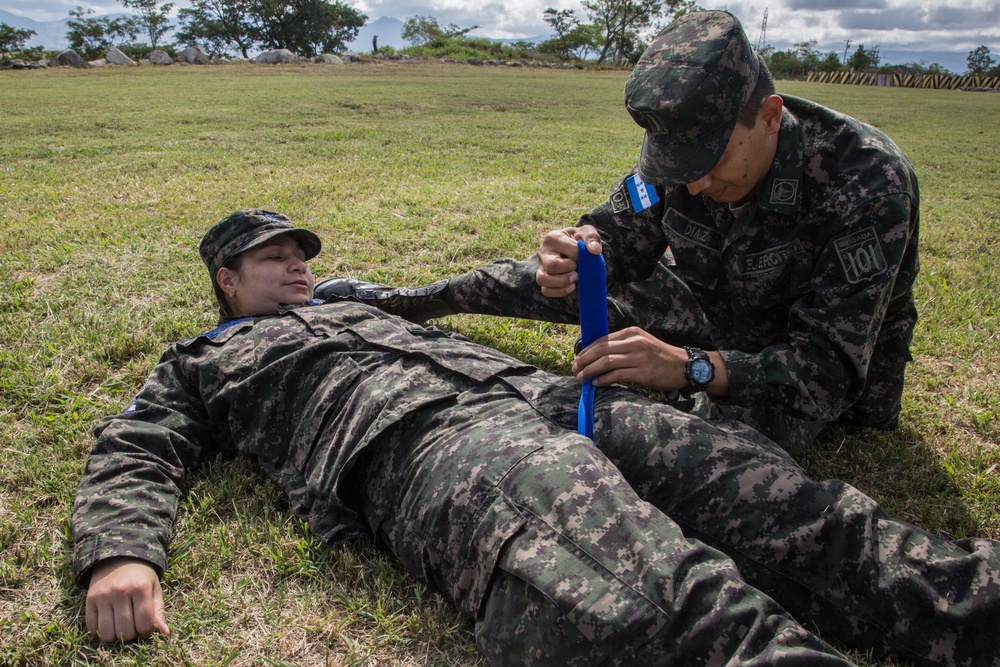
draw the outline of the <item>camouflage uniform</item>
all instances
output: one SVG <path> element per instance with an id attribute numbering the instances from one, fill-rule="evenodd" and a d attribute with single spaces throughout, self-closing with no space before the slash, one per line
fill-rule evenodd
<path id="1" fill-rule="evenodd" d="M 608 268 L 611 330 L 637 325 L 664 341 L 721 351 L 731 386 L 728 400 L 716 402 L 725 414 L 749 423 L 794 452 L 806 447 L 825 422 L 836 421 L 888 429 L 897 425 L 905 364 L 916 317 L 912 287 L 918 271 L 919 194 L 913 166 L 889 138 L 873 127 L 813 103 L 786 95 L 776 157 L 757 197 L 736 211 L 703 195 L 690 195 L 685 186 L 708 173 L 725 147 L 737 113 L 747 99 L 757 77 L 757 59 L 736 19 L 725 12 L 696 12 L 683 17 L 658 36 L 626 83 L 626 108 L 646 131 L 638 168 L 618 183 L 607 200 L 578 221 L 599 229 Z M 572 323 L 579 320 L 576 298 L 553 299 L 542 296 L 534 280 L 535 259 L 523 263 L 506 259 L 450 280 L 438 297 L 453 311 L 512 316 Z"/>
<path id="2" fill-rule="evenodd" d="M 162 572 L 184 475 L 216 452 L 232 448 L 256 458 L 317 536 L 331 544 L 372 533 L 412 571 L 475 620 L 478 647 L 496 664 L 559 665 L 640 664 L 844 665 L 849 663 L 787 615 L 786 610 L 853 646 L 900 653 L 927 665 L 1000 665 L 996 619 L 1000 613 L 1000 558 L 992 541 L 970 541 L 959 546 L 885 516 L 871 500 L 842 482 L 812 482 L 781 448 L 734 421 L 705 422 L 617 387 L 597 393 L 595 443 L 574 433 L 579 385 L 448 333 L 415 326 L 363 304 L 339 303 L 285 309 L 277 316 L 237 319 L 169 349 L 127 411 L 102 421 L 76 499 L 72 520 L 75 576 L 83 586 L 96 562 L 115 555 L 142 558 Z"/>
<path id="3" fill-rule="evenodd" d="M 909 162 L 888 138 L 869 126 L 809 102 L 786 96 L 778 155 L 759 198 L 734 216 L 727 205 L 689 194 L 685 188 L 656 188 L 660 202 L 634 214 L 623 179 L 606 202 L 580 218 L 600 230 L 609 276 L 609 314 L 612 331 L 635 324 L 664 341 L 719 350 L 725 360 L 731 395 L 720 407 L 729 414 L 758 428 L 794 451 L 802 448 L 818 427 L 836 418 L 859 425 L 890 428 L 897 424 L 906 361 L 916 316 L 912 287 L 919 267 L 917 248 L 919 215 L 917 183 Z M 576 298 L 553 299 L 542 296 L 534 278 L 537 261 L 502 260 L 450 280 L 447 296 L 455 312 L 472 312 L 574 323 L 578 319 Z"/>

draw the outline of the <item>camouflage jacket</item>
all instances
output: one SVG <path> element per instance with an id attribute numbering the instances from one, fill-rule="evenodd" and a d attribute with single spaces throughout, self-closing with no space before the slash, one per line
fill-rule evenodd
<path id="1" fill-rule="evenodd" d="M 127 411 L 101 421 L 95 429 L 97 439 L 78 489 L 72 517 L 75 577 L 86 586 L 92 566 L 106 557 L 129 556 L 147 560 L 162 572 L 185 474 L 210 455 L 234 449 L 257 458 L 269 477 L 287 494 L 295 513 L 307 520 L 314 535 L 333 544 L 367 532 L 354 511 L 340 503 L 337 492 L 359 452 L 389 432 L 408 414 L 452 397 L 464 389 L 496 376 L 530 375 L 537 370 L 500 353 L 438 330 L 418 327 L 364 305 L 348 302 L 287 309 L 277 316 L 231 320 L 206 334 L 176 344 L 166 352 Z"/>
<path id="2" fill-rule="evenodd" d="M 656 195 L 639 205 L 626 176 L 607 201 L 579 221 L 596 226 L 602 235 L 610 282 L 624 283 L 647 278 L 668 247 L 676 272 L 692 290 L 713 328 L 706 336 L 727 362 L 731 402 L 741 405 L 769 404 L 782 406 L 809 419 L 833 420 L 860 397 L 869 367 L 888 367 L 910 361 L 909 344 L 917 316 L 912 289 L 918 270 L 919 194 L 913 167 L 888 136 L 863 123 L 805 100 L 783 95 L 785 106 L 775 160 L 758 198 L 734 214 L 728 205 L 688 193 L 685 187 L 655 189 Z"/>

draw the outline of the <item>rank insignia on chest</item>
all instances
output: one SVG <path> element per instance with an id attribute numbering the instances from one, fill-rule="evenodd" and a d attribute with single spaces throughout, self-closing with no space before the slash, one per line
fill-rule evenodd
<path id="1" fill-rule="evenodd" d="M 638 174 L 633 174 L 624 181 L 632 207 L 633 213 L 637 214 L 653 206 L 659 202 L 659 198 L 654 188 L 648 185 L 642 180 Z"/>
<path id="2" fill-rule="evenodd" d="M 790 179 L 775 179 L 772 184 L 770 203 L 773 205 L 794 205 L 796 201 L 798 190 L 798 181 Z"/>

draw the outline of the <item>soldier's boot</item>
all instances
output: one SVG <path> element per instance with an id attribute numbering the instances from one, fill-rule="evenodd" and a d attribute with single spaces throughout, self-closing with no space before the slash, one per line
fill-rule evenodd
<path id="1" fill-rule="evenodd" d="M 413 288 L 392 288 L 376 283 L 361 281 L 349 278 L 330 278 L 322 281 L 315 285 L 313 297 L 322 300 L 349 300 L 367 304 L 417 323 L 422 323 L 426 320 L 456 314 L 448 299 L 447 290 L 449 281 L 445 280 L 429 285 Z"/>

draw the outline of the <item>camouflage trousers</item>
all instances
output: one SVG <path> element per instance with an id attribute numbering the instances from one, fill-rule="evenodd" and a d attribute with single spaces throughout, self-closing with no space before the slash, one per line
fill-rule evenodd
<path id="1" fill-rule="evenodd" d="M 665 255 L 650 279 L 622 286 L 608 285 L 609 327 L 611 332 L 635 325 L 662 340 L 678 346 L 691 345 L 708 349 L 732 349 L 726 343 L 726 334 L 710 322 L 689 287 L 672 271 L 669 255 Z M 543 296 L 535 281 L 537 262 L 535 257 L 524 261 L 503 259 L 451 279 L 443 297 L 456 313 L 475 313 L 574 324 L 579 321 L 578 303 L 575 293 L 566 298 L 550 298 Z M 895 428 L 899 417 L 905 364 L 900 363 L 885 367 L 871 367 L 863 395 L 840 419 L 845 423 L 880 428 Z M 752 426 L 793 453 L 800 453 L 810 446 L 826 422 L 801 419 L 777 406 L 768 403 L 747 407 L 717 402 L 717 409 L 724 415 Z"/>
<path id="2" fill-rule="evenodd" d="M 594 443 L 575 433 L 576 381 L 538 373 L 465 389 L 450 403 L 415 414 L 376 450 L 364 485 L 363 513 L 374 533 L 409 569 L 474 619 L 478 648 L 497 665 L 844 665 L 850 663 L 803 626 L 861 649 L 904 655 L 924 665 L 1000 665 L 1000 645 L 994 626 L 1000 612 L 1000 558 L 993 543 L 983 540 L 956 545 L 885 516 L 873 501 L 844 483 L 810 481 L 784 450 L 735 421 L 709 423 L 619 388 L 598 391 Z"/>

